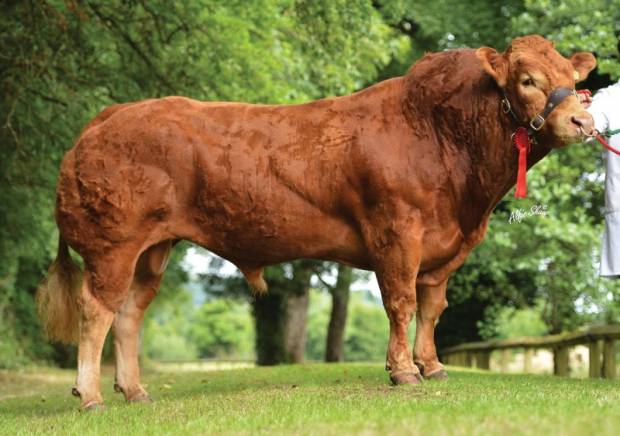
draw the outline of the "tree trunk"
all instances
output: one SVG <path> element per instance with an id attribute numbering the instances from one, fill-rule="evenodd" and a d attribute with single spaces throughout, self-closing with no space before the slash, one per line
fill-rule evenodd
<path id="1" fill-rule="evenodd" d="M 299 363 L 303 361 L 306 336 L 306 328 L 310 283 L 312 275 L 312 261 L 299 261 L 292 263 L 293 271 L 293 279 L 287 279 L 281 275 L 275 274 L 271 283 L 267 277 L 269 288 L 267 295 L 256 296 L 253 304 L 256 330 L 257 365 L 274 365 L 284 363 Z"/>
<path id="2" fill-rule="evenodd" d="M 285 359 L 287 363 L 303 363 L 306 338 L 306 331 L 307 317 L 309 302 L 309 287 L 306 287 L 303 293 L 299 294 L 295 293 L 287 296 L 284 333 L 284 339 Z"/>
<path id="3" fill-rule="evenodd" d="M 350 287 L 353 280 L 353 269 L 343 265 L 339 265 L 338 270 L 338 276 L 336 284 L 330 291 L 332 298 L 332 306 L 326 341 L 326 345 L 325 362 L 339 362 L 344 360 L 344 339 L 346 322 L 347 318 Z"/>
<path id="4" fill-rule="evenodd" d="M 253 310 L 255 319 L 256 341 L 257 365 L 276 365 L 284 362 L 285 356 L 284 339 L 284 321 L 286 298 L 285 294 L 275 292 L 271 292 L 265 295 L 258 296 L 254 299 L 253 306 Z"/>
<path id="5" fill-rule="evenodd" d="M 285 308 L 285 321 L 284 338 L 285 358 L 287 363 L 303 363 L 306 338 L 306 332 L 307 316 L 309 301 L 309 295 L 312 273 L 312 261 L 303 260 L 293 263 L 293 276 L 292 283 L 294 286 L 287 294 L 287 302 Z"/>

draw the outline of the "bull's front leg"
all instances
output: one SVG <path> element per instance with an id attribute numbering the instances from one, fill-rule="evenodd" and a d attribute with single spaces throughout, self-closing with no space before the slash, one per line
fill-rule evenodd
<path id="1" fill-rule="evenodd" d="M 415 292 L 411 292 L 407 288 L 411 286 L 411 283 L 401 282 L 395 287 L 387 286 L 386 291 L 382 291 L 384 305 L 389 319 L 390 327 L 390 334 L 388 346 L 386 368 L 390 373 L 390 379 L 394 385 L 407 384 L 416 384 L 420 383 L 422 378 L 418 368 L 414 363 L 412 357 L 408 344 L 408 339 L 407 330 L 416 308 L 416 297 Z M 414 283 L 412 288 L 415 289 Z"/>
<path id="2" fill-rule="evenodd" d="M 414 363 L 410 350 L 407 329 L 416 311 L 416 277 L 418 272 L 420 260 L 420 249 L 419 241 L 410 239 L 411 240 L 400 240 L 381 256 L 381 262 L 375 270 L 382 294 L 383 303 L 389 319 L 390 329 L 390 334 L 387 353 L 386 369 L 390 371 L 390 378 L 393 384 L 417 384 L 421 382 L 422 378 L 418 368 Z"/>
<path id="3" fill-rule="evenodd" d="M 416 338 L 414 348 L 414 360 L 421 372 L 424 378 L 437 379 L 447 379 L 447 374 L 443 366 L 438 359 L 434 337 L 435 326 L 441 314 L 447 306 L 446 294 L 447 280 L 438 285 L 425 285 L 417 283 L 417 291 L 418 309 L 416 315 Z"/>

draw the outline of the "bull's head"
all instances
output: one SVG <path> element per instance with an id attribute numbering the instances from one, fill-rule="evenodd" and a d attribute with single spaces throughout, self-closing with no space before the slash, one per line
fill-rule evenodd
<path id="1" fill-rule="evenodd" d="M 477 50 L 476 55 L 480 60 L 485 71 L 492 76 L 497 84 L 503 91 L 517 122 L 527 125 L 545 110 L 552 92 L 561 88 L 574 89 L 576 81 L 584 80 L 597 63 L 592 53 L 583 52 L 576 53 L 567 60 L 555 50 L 553 43 L 538 35 L 533 35 L 515 39 L 503 54 L 491 48 L 483 47 Z M 540 129 L 539 135 L 550 145 L 556 147 L 581 141 L 585 134 L 590 134 L 594 127 L 592 118 L 580 103 L 575 95 L 565 92 L 569 97 L 557 100 L 561 102 L 549 113 L 544 122 L 534 121 L 534 126 Z"/>

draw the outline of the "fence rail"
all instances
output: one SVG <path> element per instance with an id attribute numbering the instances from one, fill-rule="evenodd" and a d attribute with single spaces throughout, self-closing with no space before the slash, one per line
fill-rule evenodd
<path id="1" fill-rule="evenodd" d="M 616 377 L 616 343 L 620 338 L 620 325 L 595 326 L 583 331 L 539 337 L 526 337 L 468 343 L 444 349 L 442 353 L 444 362 L 451 365 L 475 367 L 482 369 L 489 369 L 491 352 L 499 349 L 502 353 L 500 361 L 503 372 L 507 369 L 510 349 L 524 349 L 524 372 L 530 372 L 533 353 L 535 349 L 549 349 L 553 351 L 554 361 L 554 374 L 560 376 L 569 376 L 569 348 L 576 345 L 587 345 L 589 349 L 589 376 L 593 378 L 605 378 L 612 379 Z"/>

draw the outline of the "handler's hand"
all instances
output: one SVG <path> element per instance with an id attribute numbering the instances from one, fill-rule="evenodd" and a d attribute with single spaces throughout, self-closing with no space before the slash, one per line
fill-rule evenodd
<path id="1" fill-rule="evenodd" d="M 590 92 L 578 91 L 577 94 L 579 100 L 582 105 L 587 109 L 591 105 L 592 101 L 592 96 Z"/>

